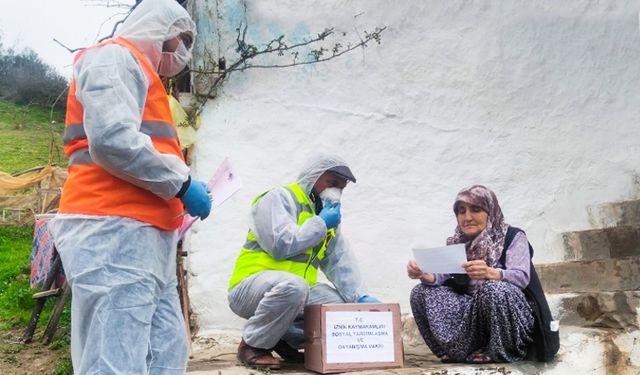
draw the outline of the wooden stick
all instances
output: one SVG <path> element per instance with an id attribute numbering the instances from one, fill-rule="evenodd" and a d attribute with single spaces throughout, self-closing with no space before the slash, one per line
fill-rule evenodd
<path id="1" fill-rule="evenodd" d="M 47 326 L 43 335 L 43 342 L 46 346 L 51 342 L 56 331 L 59 320 L 64 308 L 66 302 L 70 296 L 71 290 L 66 280 L 65 281 L 62 287 L 63 292 L 61 296 L 57 300 L 52 311 L 52 314 L 50 318 Z"/>
<path id="2" fill-rule="evenodd" d="M 38 299 L 45 298 L 51 296 L 59 295 L 61 291 L 61 288 L 54 288 L 56 289 L 52 289 L 45 291 L 36 293 L 31 297 L 34 299 Z"/>
<path id="3" fill-rule="evenodd" d="M 182 303 L 182 311 L 185 322 L 186 333 L 188 345 L 189 358 L 194 358 L 193 352 L 191 336 L 190 330 L 189 307 L 189 303 L 188 292 L 186 282 L 186 276 L 182 260 L 179 260 L 177 265 L 178 269 L 178 285 L 181 299 Z"/>

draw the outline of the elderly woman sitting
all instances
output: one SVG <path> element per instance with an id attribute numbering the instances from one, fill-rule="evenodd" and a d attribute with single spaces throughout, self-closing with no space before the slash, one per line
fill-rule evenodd
<path id="1" fill-rule="evenodd" d="M 495 194 L 484 186 L 476 185 L 461 191 L 457 196 L 453 208 L 458 223 L 454 235 L 446 240 L 448 245 L 462 243 L 466 245 L 467 262 L 463 264 L 466 274 L 456 275 L 423 273 L 413 259 L 407 264 L 408 277 L 422 281 L 411 292 L 410 301 L 414 317 L 421 334 L 431 351 L 444 362 L 464 362 L 477 363 L 518 361 L 525 357 L 529 345 L 533 340 L 534 317 L 531 306 L 522 291 L 529 284 L 530 258 L 528 241 L 524 233 L 518 230 L 509 243 L 505 243 L 509 226 L 505 222 Z"/>

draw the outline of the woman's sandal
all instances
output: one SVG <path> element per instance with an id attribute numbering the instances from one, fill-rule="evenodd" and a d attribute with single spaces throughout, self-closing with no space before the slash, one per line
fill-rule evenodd
<path id="1" fill-rule="evenodd" d="M 440 359 L 442 363 L 455 363 L 456 361 L 449 356 L 450 355 L 445 354 L 441 356 Z"/>
<path id="2" fill-rule="evenodd" d="M 493 363 L 494 361 L 492 357 L 488 354 L 482 351 L 476 351 L 467 357 L 466 361 L 467 363 L 478 364 Z"/>

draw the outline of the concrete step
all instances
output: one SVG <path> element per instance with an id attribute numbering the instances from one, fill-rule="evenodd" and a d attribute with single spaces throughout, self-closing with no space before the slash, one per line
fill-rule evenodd
<path id="1" fill-rule="evenodd" d="M 564 294 L 547 294 L 546 296 L 555 319 L 560 320 L 561 326 L 600 327 L 618 329 L 629 331 L 640 329 L 640 291 L 622 291 L 616 292 L 570 293 Z"/>
<path id="2" fill-rule="evenodd" d="M 620 226 L 608 228 L 571 232 L 567 232 L 562 235 L 565 249 L 564 259 L 569 261 L 576 260 L 587 260 L 617 258 L 640 255 L 640 225 L 631 225 L 627 226 Z"/>
<path id="3" fill-rule="evenodd" d="M 605 228 L 617 226 L 636 225 L 640 225 L 640 200 L 626 200 L 628 201 L 610 202 L 589 206 L 587 208 L 588 215 L 590 224 L 595 228 Z"/>
<path id="4" fill-rule="evenodd" d="M 545 293 L 605 292 L 640 290 L 640 256 L 633 256 L 624 258 L 564 262 L 535 265 L 537 270 Z"/>
<path id="5" fill-rule="evenodd" d="M 555 360 L 548 364 L 526 361 L 510 364 L 469 365 L 465 364 L 443 364 L 431 353 L 421 338 L 411 315 L 404 315 L 403 320 L 403 333 L 405 357 L 405 367 L 400 369 L 357 371 L 349 374 L 443 375 L 448 374 L 473 375 L 494 375 L 498 374 L 523 375 L 528 374 L 554 375 L 577 374 L 610 375 L 636 375 L 640 373 L 640 331 L 635 330 L 629 332 L 607 329 L 584 328 L 569 326 L 560 326 L 561 348 Z M 214 337 L 197 338 L 194 344 L 195 357 L 190 360 L 187 375 L 242 375 L 259 374 L 264 372 L 242 367 L 235 361 L 235 353 L 238 342 L 239 332 L 227 337 L 220 333 Z M 298 364 L 286 364 L 276 373 L 289 375 L 300 374 L 315 374 Z"/>
<path id="6" fill-rule="evenodd" d="M 437 358 L 429 351 L 424 342 L 412 340 L 416 335 L 420 337 L 416 327 L 413 318 L 409 316 L 404 323 L 403 335 L 405 354 L 405 368 L 392 372 L 398 374 L 427 374 L 434 375 L 457 374 L 463 375 L 498 374 L 523 375 L 527 374 L 554 375 L 576 374 L 611 375 L 640 375 L 640 331 L 636 330 L 627 331 L 612 329 L 578 327 L 560 325 L 560 349 L 555 359 L 549 364 L 526 361 L 508 364 L 497 364 L 481 366 L 458 364 L 439 365 Z M 415 365 L 423 372 L 415 372 Z"/>

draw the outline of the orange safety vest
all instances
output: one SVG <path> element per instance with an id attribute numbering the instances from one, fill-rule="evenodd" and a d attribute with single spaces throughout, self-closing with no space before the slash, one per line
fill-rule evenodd
<path id="1" fill-rule="evenodd" d="M 92 161 L 88 148 L 88 141 L 83 125 L 84 113 L 82 105 L 75 96 L 75 81 L 72 80 L 69 89 L 64 136 L 64 151 L 69 158 L 68 177 L 64 185 L 59 207 L 59 213 L 99 215 L 100 216 L 120 216 L 132 218 L 166 230 L 173 230 L 179 227 L 182 221 L 178 216 L 183 210 L 182 202 L 176 197 L 167 201 L 148 191 L 116 177 Z M 161 153 L 172 154 L 184 160 L 177 135 L 177 130 L 172 118 L 166 93 L 161 81 L 155 70 L 144 55 L 125 39 L 118 37 L 90 48 L 96 48 L 109 44 L 118 44 L 130 50 L 137 59 L 150 81 L 139 131 L 149 136 L 156 150 Z M 79 53 L 74 59 L 75 63 L 86 50 Z"/>

